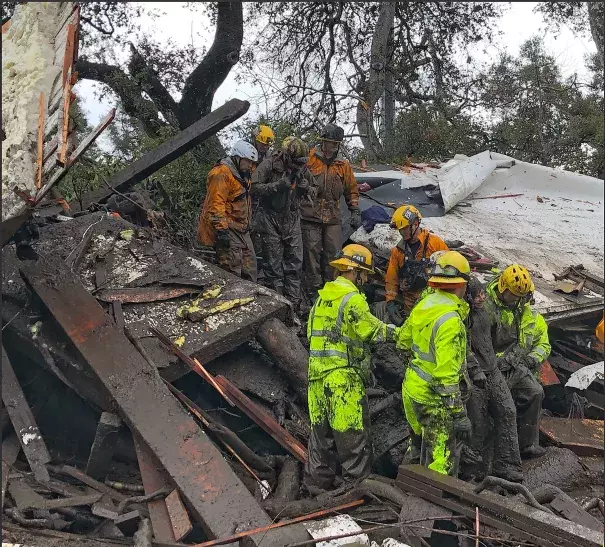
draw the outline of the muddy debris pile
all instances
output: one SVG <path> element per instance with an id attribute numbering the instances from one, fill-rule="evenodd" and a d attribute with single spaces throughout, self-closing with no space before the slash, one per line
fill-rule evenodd
<path id="1" fill-rule="evenodd" d="M 271 291 L 228 274 L 195 254 L 167 243 L 150 228 L 146 229 L 97 211 L 62 222 L 39 222 L 37 239 L 29 242 L 29 252 L 18 255 L 14 243 L 3 247 L 2 434 L 2 477 L 3 541 L 28 545 L 109 545 L 166 546 L 256 545 L 271 546 L 336 545 L 398 546 L 475 544 L 476 537 L 486 545 L 602 545 L 603 528 L 603 378 L 597 375 L 584 389 L 564 387 L 573 373 L 602 359 L 589 340 L 592 322 L 551 329 L 554 351 L 543 379 L 546 395 L 541 439 L 549 447 L 544 457 L 527 463 L 523 486 L 486 476 L 469 483 L 402 462 L 409 438 L 400 396 L 404 357 L 388 344 L 374 349 L 373 385 L 369 387 L 375 474 L 353 487 L 310 496 L 301 485 L 310 427 L 306 399 L 307 344 L 286 300 Z"/>

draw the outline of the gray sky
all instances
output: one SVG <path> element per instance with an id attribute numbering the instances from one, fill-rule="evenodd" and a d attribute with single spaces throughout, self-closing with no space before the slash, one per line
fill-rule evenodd
<path id="1" fill-rule="evenodd" d="M 498 24 L 503 35 L 494 43 L 486 45 L 487 55 L 481 53 L 479 59 L 486 62 L 496 58 L 499 52 L 505 51 L 513 55 L 517 54 L 522 43 L 535 34 L 543 35 L 549 52 L 557 59 L 564 76 L 568 76 L 577 71 L 581 78 L 586 75 L 584 56 L 597 50 L 590 37 L 577 36 L 567 28 L 562 28 L 557 35 L 547 29 L 542 16 L 532 13 L 537 2 L 513 2 Z M 170 38 L 176 43 L 182 45 L 193 43 L 195 47 L 209 46 L 213 40 L 214 30 L 202 14 L 192 12 L 186 8 L 184 3 L 174 2 L 153 2 L 154 7 L 166 13 L 161 17 L 161 25 L 145 20 L 142 25 L 159 38 Z M 76 87 L 76 92 L 81 100 L 90 122 L 95 126 L 114 104 L 108 99 L 99 101 L 94 95 L 94 89 L 98 84 L 91 81 L 80 81 Z M 233 97 L 248 100 L 258 92 L 249 84 L 236 84 L 233 73 L 237 70 L 237 64 L 214 96 L 214 109 Z M 255 117 L 261 112 L 253 105 L 246 116 Z M 255 29 L 247 29 L 246 39 L 250 38 L 249 31 Z"/>

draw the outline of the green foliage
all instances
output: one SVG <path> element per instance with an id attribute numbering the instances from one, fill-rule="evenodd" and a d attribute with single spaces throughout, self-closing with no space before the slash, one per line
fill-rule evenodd
<path id="1" fill-rule="evenodd" d="M 417 161 L 441 161 L 452 157 L 457 153 L 472 155 L 481 151 L 485 145 L 485 135 L 481 126 L 473 121 L 470 116 L 461 114 L 446 118 L 440 110 L 428 104 L 412 107 L 399 113 L 394 126 L 391 147 L 390 161 L 401 164 L 405 162 L 407 158 L 412 158 Z"/>

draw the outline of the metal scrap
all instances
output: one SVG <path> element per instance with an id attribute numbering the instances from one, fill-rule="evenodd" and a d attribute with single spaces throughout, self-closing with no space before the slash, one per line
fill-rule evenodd
<path id="1" fill-rule="evenodd" d="M 113 302 L 118 301 L 122 303 L 146 303 L 170 300 L 197 292 L 194 288 L 188 287 L 169 287 L 164 286 L 160 287 L 143 287 L 112 289 L 105 289 L 96 294 L 96 299 L 106 302 Z"/>

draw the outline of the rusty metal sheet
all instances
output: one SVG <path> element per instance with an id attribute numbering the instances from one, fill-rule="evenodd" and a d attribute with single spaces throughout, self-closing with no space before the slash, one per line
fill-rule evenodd
<path id="1" fill-rule="evenodd" d="M 557 446 L 567 448 L 581 456 L 602 456 L 604 453 L 604 422 L 601 420 L 543 417 L 540 423 L 540 433 Z"/>
<path id="2" fill-rule="evenodd" d="M 170 287 L 162 286 L 160 287 L 142 287 L 115 289 L 106 289 L 99 292 L 96 296 L 97 299 L 106 302 L 137 303 L 144 303 L 164 301 L 199 292 L 195 288 L 187 287 Z"/>
<path id="3" fill-rule="evenodd" d="M 9 414 L 14 429 L 17 434 L 24 453 L 37 480 L 42 481 L 48 481 L 50 477 L 45 465 L 51 461 L 51 457 L 34 418 L 8 357 L 2 346 L 2 399 Z"/>
<path id="4" fill-rule="evenodd" d="M 58 257 L 41 255 L 37 263 L 23 266 L 21 272 L 28 285 L 38 296 L 70 339 L 98 379 L 101 388 L 113 398 L 121 416 L 130 428 L 138 434 L 172 478 L 209 537 L 222 537 L 232 534 L 235 522 L 245 529 L 266 525 L 272 522 L 230 467 L 217 448 L 165 386 L 157 371 L 137 351 L 81 283 Z"/>
<path id="5" fill-rule="evenodd" d="M 165 499 L 165 503 L 168 513 L 176 541 L 180 541 L 186 537 L 190 533 L 193 528 L 190 518 L 177 490 L 175 488 Z"/>

